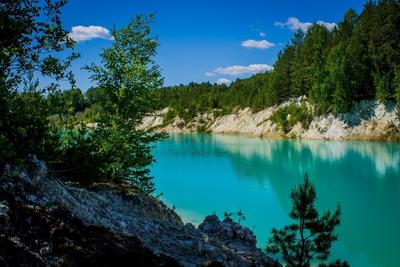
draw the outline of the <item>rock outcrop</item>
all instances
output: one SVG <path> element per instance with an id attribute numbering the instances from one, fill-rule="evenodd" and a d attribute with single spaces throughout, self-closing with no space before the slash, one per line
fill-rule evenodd
<path id="1" fill-rule="evenodd" d="M 350 112 L 345 114 L 335 115 L 331 112 L 313 118 L 308 128 L 304 129 L 300 123 L 294 125 L 290 131 L 285 134 L 271 119 L 271 117 L 277 109 L 281 108 L 291 103 L 311 105 L 307 102 L 306 97 L 300 97 L 283 103 L 280 105 L 267 108 L 257 112 L 252 112 L 250 108 L 238 109 L 234 113 L 215 117 L 213 112 L 203 114 L 199 114 L 191 121 L 186 123 L 182 118 L 177 117 L 167 124 L 163 122 L 164 115 L 168 112 L 168 108 L 158 112 L 152 116 L 145 118 L 141 127 L 143 129 L 154 128 L 160 131 L 173 132 L 206 132 L 218 134 L 238 134 L 259 137 L 293 137 L 305 139 L 346 140 L 400 140 L 400 121 L 395 103 L 390 103 L 386 106 L 376 101 L 365 100 L 355 104 Z"/>
<path id="2" fill-rule="evenodd" d="M 191 224 L 184 224 L 175 212 L 157 199 L 143 194 L 130 186 L 119 186 L 108 184 L 101 184 L 84 188 L 77 184 L 58 180 L 50 174 L 44 162 L 31 157 L 29 167 L 23 168 L 7 165 L 0 179 L 0 226 L 1 234 L 0 255 L 7 255 L 0 258 L 0 262 L 12 266 L 15 262 L 28 265 L 49 266 L 82 266 L 95 259 L 96 266 L 199 266 L 219 263 L 223 266 L 280 266 L 256 247 L 256 240 L 252 231 L 230 220 L 220 221 L 215 215 L 207 217 L 198 229 Z M 114 257 L 117 263 L 113 264 Z"/>
<path id="3" fill-rule="evenodd" d="M 25 199 L 13 196 L 11 192 L 0 191 L 0 196 L 2 200 L 0 211 L 0 266 L 120 266 L 180 266 L 178 262 L 170 257 L 161 254 L 157 255 L 148 248 L 136 237 L 118 234 L 111 231 L 106 228 L 84 224 L 78 219 L 73 217 L 68 211 L 61 209 L 50 209 L 34 204 L 28 204 Z"/>

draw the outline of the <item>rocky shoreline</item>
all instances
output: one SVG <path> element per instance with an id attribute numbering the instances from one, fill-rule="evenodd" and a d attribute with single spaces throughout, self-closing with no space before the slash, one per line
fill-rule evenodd
<path id="1" fill-rule="evenodd" d="M 101 184 L 83 187 L 77 184 L 60 180 L 53 176 L 44 162 L 31 155 L 26 167 L 6 166 L 0 178 L 0 265 L 9 266 L 146 266 L 279 266 L 281 265 L 265 255 L 256 245 L 256 238 L 252 231 L 229 219 L 220 221 L 216 215 L 211 215 L 205 218 L 198 228 L 191 224 L 184 224 L 178 215 L 159 200 L 141 193 L 133 187 L 109 184 Z"/>
<path id="2" fill-rule="evenodd" d="M 278 138 L 292 138 L 307 139 L 330 140 L 358 140 L 381 141 L 400 141 L 400 121 L 395 103 L 390 103 L 386 106 L 376 101 L 369 100 L 365 100 L 355 104 L 350 112 L 336 116 L 332 112 L 319 116 L 313 117 L 311 122 L 305 130 L 301 123 L 297 123 L 291 128 L 289 132 L 285 133 L 271 120 L 271 116 L 279 109 L 293 103 L 297 105 L 305 105 L 310 106 L 305 97 L 300 97 L 283 103 L 280 105 L 267 108 L 257 112 L 252 112 L 251 108 L 237 109 L 233 114 L 218 116 L 211 112 L 197 115 L 193 120 L 186 122 L 181 118 L 177 117 L 168 122 L 163 121 L 169 108 L 158 111 L 153 115 L 145 118 L 140 128 L 143 129 L 154 129 L 171 133 L 184 132 L 206 132 L 216 134 L 237 134 L 255 137 Z"/>

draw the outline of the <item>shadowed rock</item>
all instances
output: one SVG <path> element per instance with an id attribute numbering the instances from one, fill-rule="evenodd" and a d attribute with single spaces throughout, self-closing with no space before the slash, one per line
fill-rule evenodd
<path id="1" fill-rule="evenodd" d="M 29 168 L 23 169 L 8 165 L 0 179 L 0 190 L 2 198 L 13 204 L 0 206 L 0 221 L 4 221 L 7 228 L 24 225 L 14 233 L 20 239 L 25 234 L 29 240 L 36 240 L 34 235 L 43 222 L 39 220 L 43 213 L 43 219 L 47 218 L 48 227 L 43 229 L 43 245 L 32 247 L 32 242 L 15 241 L 16 248 L 20 242 L 23 251 L 27 250 L 33 253 L 23 255 L 29 263 L 28 257 L 33 257 L 39 261 L 43 260 L 43 255 L 49 255 L 44 262 L 58 261 L 67 258 L 78 262 L 98 257 L 102 259 L 99 263 L 108 263 L 107 256 L 124 258 L 125 253 L 135 255 L 137 259 L 131 258 L 132 266 L 155 266 L 159 263 L 164 266 L 180 264 L 186 266 L 216 266 L 220 264 L 227 266 L 277 266 L 278 264 L 264 254 L 256 245 L 256 240 L 252 231 L 230 220 L 221 221 L 215 216 L 208 216 L 197 230 L 192 224 L 184 224 L 176 213 L 159 200 L 141 193 L 132 187 L 104 184 L 83 188 L 77 184 L 64 182 L 55 178 L 49 174 L 45 163 L 31 156 Z M 1 241 L 8 242 L 12 236 L 5 231 Z M 10 220 L 10 214 L 17 214 L 23 212 L 16 217 L 21 219 Z M 38 219 L 33 220 L 25 213 L 33 213 Z M 142 256 L 152 262 L 142 265 Z M 56 216 L 61 216 L 61 221 L 55 221 Z M 30 227 L 37 230 L 25 232 Z M 98 255 L 105 254 L 103 258 Z"/>

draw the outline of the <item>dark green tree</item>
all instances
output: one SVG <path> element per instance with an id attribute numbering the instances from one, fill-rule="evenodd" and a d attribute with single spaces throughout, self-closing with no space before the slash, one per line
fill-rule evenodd
<path id="1" fill-rule="evenodd" d="M 278 59 L 274 65 L 273 82 L 272 86 L 278 96 L 278 102 L 289 98 L 290 94 L 292 90 L 292 84 L 291 75 L 295 49 L 293 46 L 288 45 L 283 51 L 278 54 Z"/>
<path id="2" fill-rule="evenodd" d="M 395 0 L 382 0 L 378 1 L 368 1 L 363 10 L 360 16 L 359 23 L 368 37 L 368 50 L 372 65 L 371 71 L 376 89 L 376 97 L 381 101 L 385 103 L 393 98 L 394 92 L 393 83 L 395 67 L 400 63 L 400 51 L 399 47 L 400 39 L 400 33 L 398 30 L 400 23 L 400 2 Z"/>
<path id="3" fill-rule="evenodd" d="M 348 57 L 346 51 L 346 47 L 345 43 L 341 43 L 332 49 L 328 57 L 326 66 L 327 72 L 325 83 L 327 87 L 331 88 L 332 91 L 333 109 L 336 114 L 341 113 L 347 112 L 351 108 L 353 101 L 354 92 L 353 85 L 354 84 L 352 79 L 350 70 L 351 62 L 349 62 Z"/>
<path id="4" fill-rule="evenodd" d="M 373 76 L 374 78 L 374 85 L 376 89 L 376 98 L 380 101 L 385 104 L 387 104 L 390 99 L 391 95 L 391 84 L 390 80 L 391 80 L 388 74 L 388 73 L 379 72 L 375 72 Z"/>
<path id="5" fill-rule="evenodd" d="M 287 264 L 292 267 L 308 267 L 314 259 L 321 261 L 326 260 L 330 254 L 331 243 L 337 240 L 337 236 L 334 232 L 335 228 L 340 224 L 341 211 L 339 205 L 334 213 L 327 211 L 321 217 L 315 207 L 316 191 L 313 184 L 309 180 L 307 173 L 304 176 L 304 182 L 293 189 L 291 193 L 292 209 L 289 216 L 297 222 L 287 226 L 280 230 L 272 229 L 272 236 L 269 240 L 267 251 L 274 254 L 280 253 Z"/>
<path id="6" fill-rule="evenodd" d="M 78 56 L 75 52 L 63 59 L 54 54 L 74 47 L 74 41 L 68 37 L 68 32 L 63 28 L 61 20 L 61 8 L 68 2 L 64 0 L 55 1 L 49 0 L 44 1 L 34 0 L 11 0 L 9 1 L 2 1 L 0 5 L 0 14 L 1 34 L 3 37 L 0 41 L 0 65 L 1 81 L 2 85 L 7 85 L 7 88 L 11 88 L 22 82 L 24 77 L 34 71 L 39 71 L 42 75 L 53 77 L 58 81 L 62 79 L 68 79 L 73 83 L 74 81 L 72 72 L 68 70 L 72 62 Z M 58 86 L 54 82 L 51 86 Z"/>
<path id="7" fill-rule="evenodd" d="M 65 57 L 61 57 L 57 53 L 74 47 L 74 41 L 68 38 L 68 32 L 62 27 L 61 16 L 61 9 L 67 2 L 63 0 L 58 1 L 20 0 L 12 0 L 0 2 L 0 33 L 2 37 L 0 41 L 0 143 L 2 148 L 0 152 L 0 163 L 18 158 L 24 157 L 29 153 L 34 153 L 43 156 L 48 134 L 47 108 L 44 99 L 44 91 L 57 87 L 56 82 L 45 88 L 40 88 L 32 73 L 54 78 L 55 82 L 66 79 L 74 83 L 73 74 L 68 70 L 72 62 L 78 55 L 73 53 Z"/>
<path id="8" fill-rule="evenodd" d="M 368 49 L 368 35 L 367 33 L 360 23 L 357 23 L 353 29 L 352 34 L 350 38 L 347 42 L 346 49 L 346 56 L 349 63 L 351 74 L 354 84 L 354 94 L 353 101 L 359 101 L 365 99 L 371 99 L 375 98 L 375 89 L 371 69 L 372 71 L 372 60 L 369 54 Z"/>
<path id="9" fill-rule="evenodd" d="M 325 82 L 325 78 L 327 74 L 325 63 L 330 47 L 331 35 L 329 31 L 323 26 L 316 24 L 311 26 L 305 38 L 304 44 L 308 49 L 310 60 L 310 64 L 309 69 L 311 73 L 309 77 L 310 79 L 310 89 L 309 93 L 310 99 L 313 103 L 315 103 L 319 112 L 323 112 L 327 111 L 331 101 L 331 96 L 332 94 L 331 89 Z"/>
<path id="10" fill-rule="evenodd" d="M 294 51 L 291 73 L 290 71 L 290 77 L 292 82 L 291 91 L 291 95 L 296 96 L 306 95 L 306 86 L 303 74 L 303 67 L 306 63 L 304 59 L 304 55 L 301 50 L 304 40 L 305 34 L 300 28 L 295 34 L 292 40 L 292 44 Z"/>

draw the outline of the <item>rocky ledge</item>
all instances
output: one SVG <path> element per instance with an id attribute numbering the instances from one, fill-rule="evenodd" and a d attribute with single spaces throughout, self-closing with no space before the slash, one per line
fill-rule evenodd
<path id="1" fill-rule="evenodd" d="M 288 133 L 284 133 L 270 118 L 277 110 L 290 104 L 305 105 L 312 109 L 312 105 L 308 102 L 306 96 L 295 98 L 276 106 L 273 106 L 257 112 L 252 112 L 251 108 L 237 108 L 234 113 L 225 115 L 218 116 L 213 112 L 198 114 L 193 120 L 186 122 L 181 118 L 177 117 L 168 122 L 164 122 L 164 118 L 169 108 L 155 112 L 153 116 L 145 117 L 142 123 L 140 129 L 156 129 L 160 131 L 173 132 L 197 132 L 199 131 L 217 134 L 238 134 L 259 137 L 283 137 L 307 139 L 338 140 L 371 140 L 375 141 L 379 140 L 400 141 L 400 119 L 398 113 L 398 108 L 393 102 L 386 105 L 372 100 L 365 100 L 355 104 L 349 113 L 335 115 L 331 112 L 318 116 L 313 117 L 311 122 L 307 128 L 303 128 L 302 124 L 298 123 L 293 126 Z"/>
<path id="2" fill-rule="evenodd" d="M 45 163 L 32 155 L 26 168 L 7 165 L 0 177 L 0 265 L 11 266 L 221 266 L 281 266 L 256 247 L 256 238 L 252 231 L 228 219 L 220 221 L 216 215 L 208 216 L 198 228 L 191 224 L 184 224 L 175 212 L 158 199 L 143 194 L 130 186 L 120 186 L 105 184 L 83 187 L 75 183 L 62 181 L 56 178 L 49 172 Z"/>

